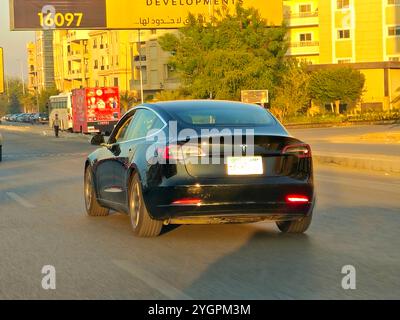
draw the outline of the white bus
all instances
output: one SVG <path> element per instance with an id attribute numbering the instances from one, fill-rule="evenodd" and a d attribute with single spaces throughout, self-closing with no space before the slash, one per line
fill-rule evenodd
<path id="1" fill-rule="evenodd" d="M 62 93 L 56 96 L 51 96 L 49 99 L 49 124 L 51 128 L 55 117 L 56 113 L 62 122 L 61 130 L 66 130 L 73 131 L 72 103 L 72 93 Z"/>

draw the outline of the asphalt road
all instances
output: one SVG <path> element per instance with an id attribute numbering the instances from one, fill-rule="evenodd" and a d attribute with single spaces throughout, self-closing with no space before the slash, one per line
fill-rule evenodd
<path id="1" fill-rule="evenodd" d="M 84 138 L 63 139 L 3 131 L 4 141 L 4 162 L 0 164 L 0 299 L 173 299 L 177 298 L 190 299 L 391 299 L 400 298 L 400 177 L 396 177 L 346 170 L 334 167 L 316 167 L 318 202 L 312 227 L 306 235 L 281 235 L 273 224 L 264 223 L 245 225 L 203 226 L 184 226 L 169 230 L 160 237 L 153 239 L 139 239 L 132 236 L 128 217 L 117 213 L 105 218 L 88 218 L 84 212 L 82 175 L 85 155 L 93 149 Z M 344 265 L 353 265 L 357 271 L 357 289 L 348 291 L 341 289 L 341 270 Z M 41 285 L 42 277 L 41 270 L 44 265 L 54 265 L 57 273 L 57 290 L 45 291 Z"/>

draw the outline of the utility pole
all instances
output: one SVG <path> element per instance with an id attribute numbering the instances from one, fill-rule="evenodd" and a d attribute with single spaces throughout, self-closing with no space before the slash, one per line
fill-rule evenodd
<path id="1" fill-rule="evenodd" d="M 10 102 L 10 98 L 9 85 L 9 80 L 7 76 L 5 80 L 6 84 L 7 100 L 8 104 Z"/>
<path id="2" fill-rule="evenodd" d="M 141 31 L 139 28 L 138 33 L 139 53 L 139 64 L 140 72 L 139 70 L 140 78 L 140 83 L 141 97 L 141 101 L 142 105 L 144 103 L 144 99 L 143 94 L 144 96 L 143 83 L 142 65 L 141 61 L 142 57 L 141 37 Z"/>
<path id="3" fill-rule="evenodd" d="M 20 65 L 21 76 L 22 88 L 23 94 L 24 96 L 26 92 L 25 91 L 24 73 L 23 70 L 23 64 L 22 60 L 18 59 L 17 61 L 19 61 Z"/>

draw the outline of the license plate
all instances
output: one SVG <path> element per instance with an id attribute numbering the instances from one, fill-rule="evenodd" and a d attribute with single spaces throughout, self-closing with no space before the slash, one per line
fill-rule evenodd
<path id="1" fill-rule="evenodd" d="M 247 175 L 261 175 L 264 173 L 262 157 L 228 157 L 227 162 L 227 169 L 228 175 L 236 175 L 240 176 Z"/>

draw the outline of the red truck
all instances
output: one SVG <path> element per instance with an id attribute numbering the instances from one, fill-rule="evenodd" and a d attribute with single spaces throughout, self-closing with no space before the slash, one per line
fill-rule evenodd
<path id="1" fill-rule="evenodd" d="M 110 134 L 120 118 L 120 99 L 118 87 L 100 87 L 98 88 L 92 88 L 76 89 L 72 91 L 72 106 L 73 128 L 73 132 L 84 133 L 99 133 Z"/>

